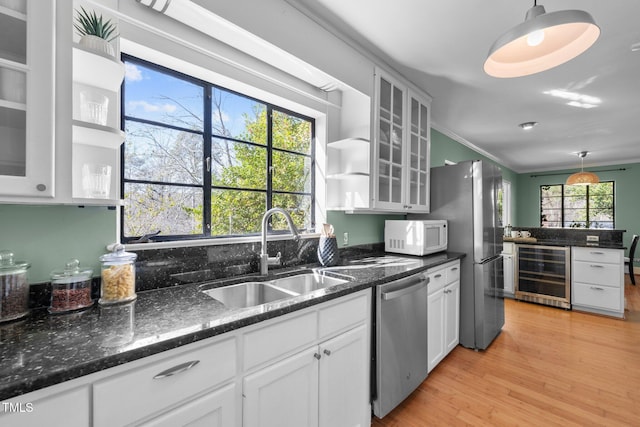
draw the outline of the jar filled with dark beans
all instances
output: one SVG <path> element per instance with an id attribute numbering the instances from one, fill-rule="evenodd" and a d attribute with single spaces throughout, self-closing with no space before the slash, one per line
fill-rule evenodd
<path id="1" fill-rule="evenodd" d="M 51 313 L 62 313 L 87 308 L 92 306 L 94 302 L 91 296 L 91 287 L 92 269 L 81 269 L 77 259 L 73 259 L 66 263 L 64 270 L 51 272 L 51 297 L 49 311 Z"/>
<path id="2" fill-rule="evenodd" d="M 31 266 L 23 261 L 14 261 L 14 254 L 6 249 L 0 252 L 0 322 L 10 321 L 25 316 L 29 313 L 29 285 L 27 275 L 27 269 Z"/>

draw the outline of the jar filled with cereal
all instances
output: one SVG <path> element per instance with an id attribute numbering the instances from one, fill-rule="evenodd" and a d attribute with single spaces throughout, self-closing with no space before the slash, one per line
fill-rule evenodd
<path id="1" fill-rule="evenodd" d="M 118 244 L 111 253 L 106 254 L 100 257 L 101 264 L 101 293 L 99 301 L 100 304 L 110 304 L 131 301 L 136 298 L 135 287 L 135 262 L 137 255 L 133 253 L 125 252 L 123 245 Z"/>

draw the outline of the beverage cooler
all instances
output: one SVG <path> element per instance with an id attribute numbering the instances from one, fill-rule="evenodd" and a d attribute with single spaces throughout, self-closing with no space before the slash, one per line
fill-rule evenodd
<path id="1" fill-rule="evenodd" d="M 570 290 L 570 247 L 517 244 L 516 249 L 516 276 L 515 298 L 521 300 L 570 309 L 571 305 Z"/>

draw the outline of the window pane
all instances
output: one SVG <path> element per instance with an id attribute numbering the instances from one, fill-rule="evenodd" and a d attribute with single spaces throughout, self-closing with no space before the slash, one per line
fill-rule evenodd
<path id="1" fill-rule="evenodd" d="M 273 147 L 306 154 L 311 154 L 312 133 L 311 124 L 309 121 L 275 110 L 273 112 Z"/>
<path id="2" fill-rule="evenodd" d="M 125 61 L 125 69 L 124 112 L 127 116 L 151 120 L 185 128 L 202 130 L 204 121 L 203 91 L 202 87 L 167 73 L 161 72 L 137 63 Z"/>
<path id="3" fill-rule="evenodd" d="M 176 187 L 174 186 L 125 183 L 124 226 L 124 237 L 140 236 L 161 230 L 160 235 L 195 234 L 202 234 L 202 207 L 203 193 L 201 188 Z"/>
<path id="4" fill-rule="evenodd" d="M 273 151 L 273 162 L 274 168 L 272 176 L 272 181 L 273 189 L 277 191 L 304 192 L 311 192 L 311 159 L 305 156 L 276 151 Z"/>
<path id="5" fill-rule="evenodd" d="M 289 213 L 295 225 L 298 230 L 308 229 L 312 229 L 311 218 L 311 197 L 308 196 L 281 194 L 273 194 L 273 206 L 281 207 Z M 283 215 L 276 214 L 272 218 L 272 225 L 274 230 L 288 230 L 288 226 Z"/>
<path id="6" fill-rule="evenodd" d="M 217 88 L 212 88 L 212 132 L 214 136 L 230 137 L 232 138 L 266 145 L 267 139 L 267 127 L 266 106 L 252 99 Z"/>
<path id="7" fill-rule="evenodd" d="M 203 180 L 202 158 L 203 154 L 203 141 L 201 135 L 178 131 L 158 126 L 149 125 L 128 120 L 125 124 L 126 135 L 125 150 L 125 167 L 124 174 L 126 179 L 133 179 L 173 183 L 202 184 Z"/>
<path id="8" fill-rule="evenodd" d="M 266 210 L 266 193 L 262 192 L 230 190 L 212 190 L 211 205 L 212 216 L 211 221 L 212 226 L 211 235 L 227 235 L 257 233 L 261 232 L 261 220 L 263 215 Z"/>
<path id="9" fill-rule="evenodd" d="M 266 147 L 257 146 L 244 143 L 238 143 L 223 139 L 214 138 L 212 141 L 212 163 L 211 167 L 212 177 L 212 185 L 240 188 L 266 190 L 267 180 L 266 168 L 267 162 L 267 158 Z"/>

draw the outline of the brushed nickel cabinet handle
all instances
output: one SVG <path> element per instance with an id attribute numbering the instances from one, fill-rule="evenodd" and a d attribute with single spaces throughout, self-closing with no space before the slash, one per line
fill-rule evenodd
<path id="1" fill-rule="evenodd" d="M 597 268 L 605 268 L 601 265 L 598 265 L 590 264 L 590 267 Z"/>
<path id="2" fill-rule="evenodd" d="M 314 357 L 319 360 L 321 359 L 321 355 L 318 353 L 314 353 Z"/>
<path id="3" fill-rule="evenodd" d="M 604 291 L 604 288 L 593 286 L 591 286 L 590 289 L 595 290 Z"/>
<path id="4" fill-rule="evenodd" d="M 331 351 L 327 349 L 323 349 L 325 350 L 323 351 L 325 355 L 329 356 L 331 355 Z"/>
<path id="5" fill-rule="evenodd" d="M 201 361 L 197 360 L 194 360 L 192 361 L 186 362 L 173 367 L 161 372 L 153 377 L 153 379 L 160 379 L 175 375 L 186 371 L 190 369 L 196 365 Z"/>

